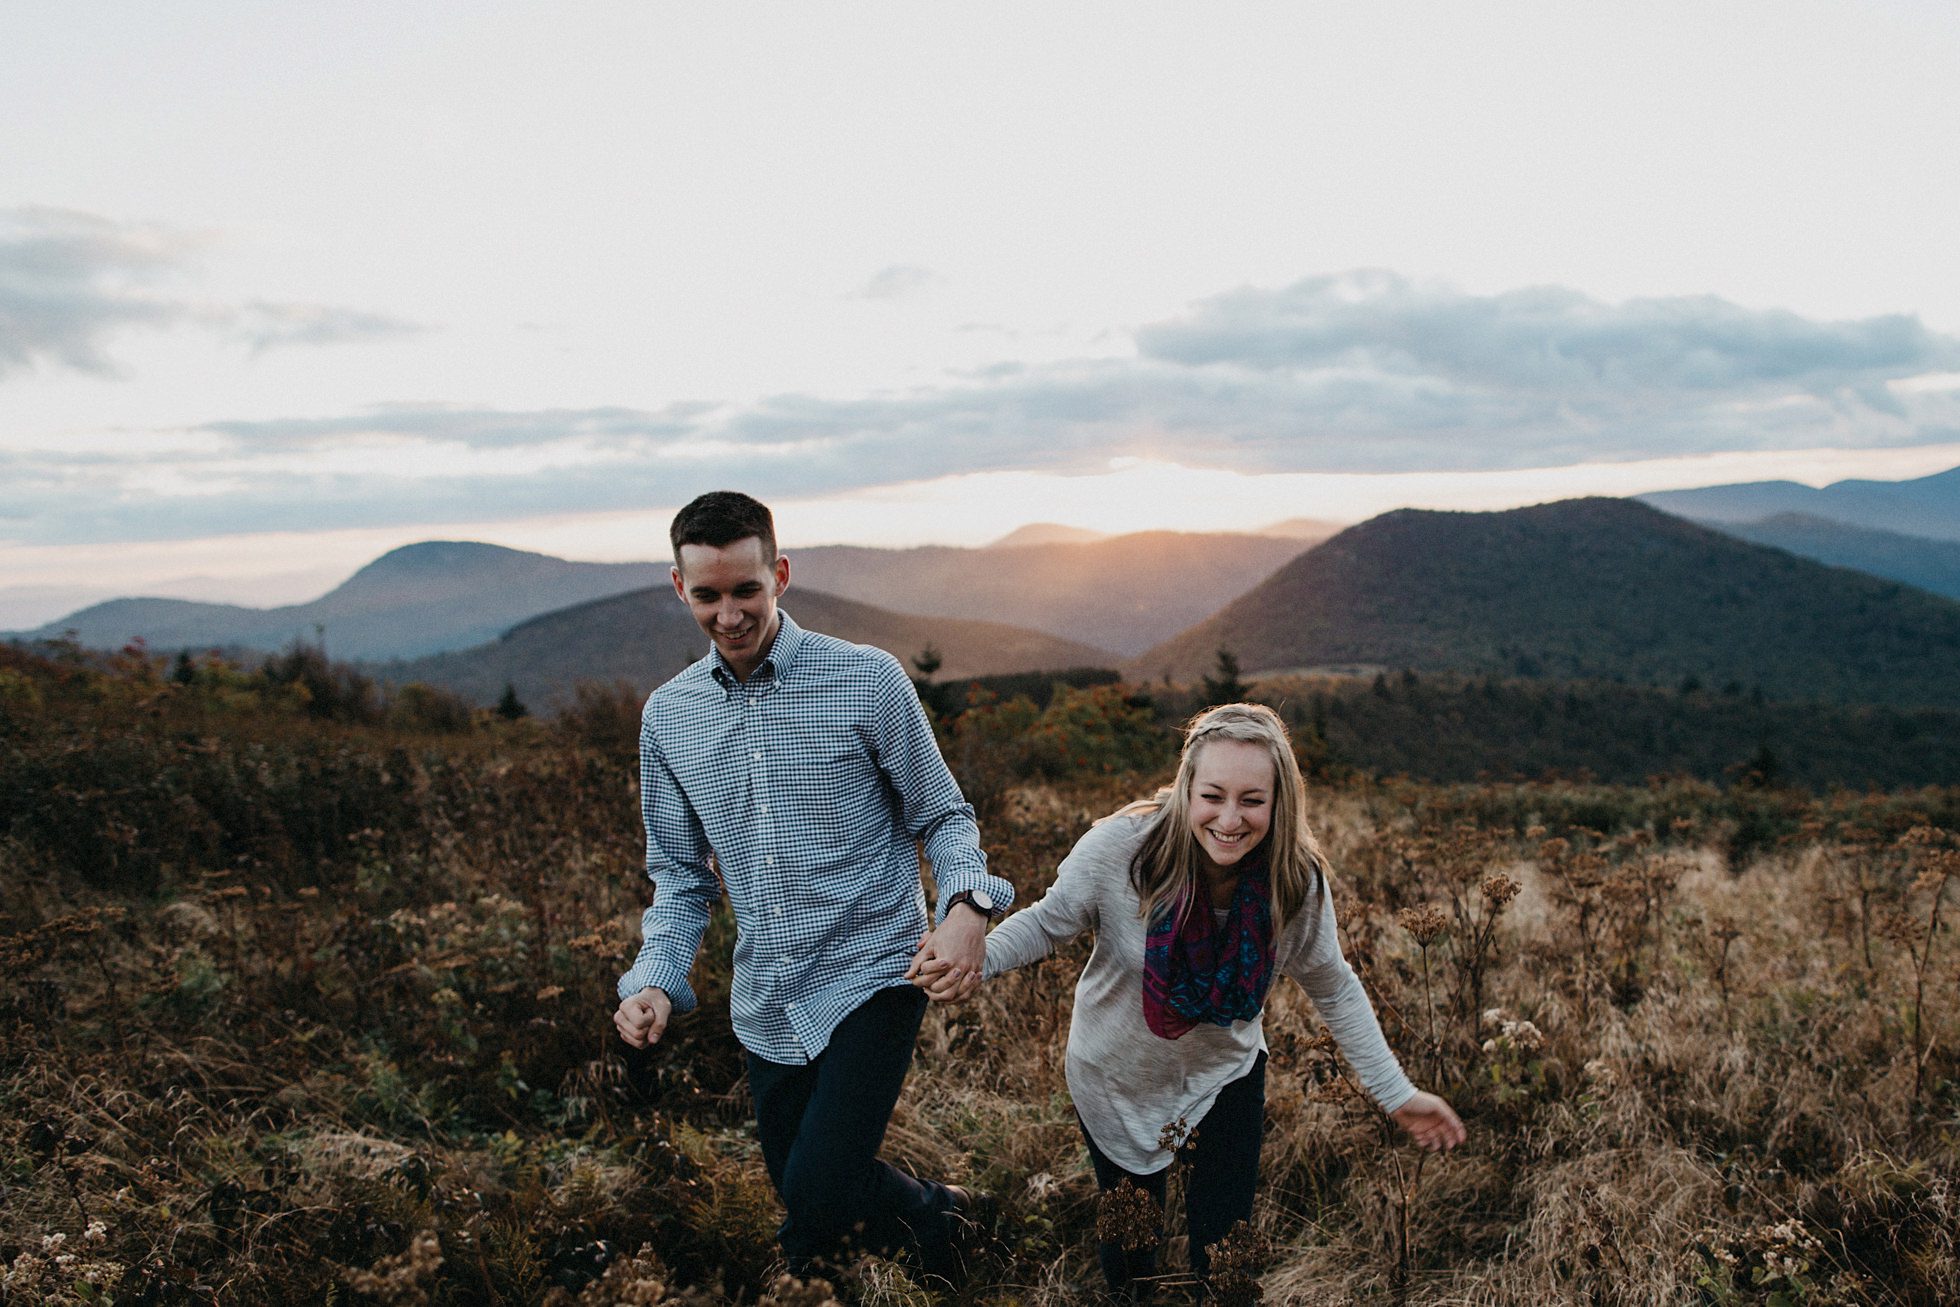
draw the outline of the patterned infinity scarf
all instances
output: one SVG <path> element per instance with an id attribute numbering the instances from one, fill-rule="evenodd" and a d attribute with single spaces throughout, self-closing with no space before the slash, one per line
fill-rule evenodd
<path id="1" fill-rule="evenodd" d="M 1180 901 L 1146 932 L 1143 978 L 1143 1003 L 1147 1025 L 1159 1037 L 1174 1040 L 1204 1021 L 1223 1026 L 1258 1016 L 1271 980 L 1273 951 L 1269 869 L 1262 849 L 1245 860 L 1224 923 L 1216 925 L 1202 878 L 1193 890 L 1195 902 Z"/>

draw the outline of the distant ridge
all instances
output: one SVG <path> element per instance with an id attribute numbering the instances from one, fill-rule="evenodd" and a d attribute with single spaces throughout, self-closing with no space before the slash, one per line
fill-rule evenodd
<path id="1" fill-rule="evenodd" d="M 1230 648 L 1246 671 L 1352 664 L 1497 675 L 1610 680 L 1652 685 L 1737 683 L 1779 698 L 1928 706 L 1960 706 L 1960 604 L 1919 590 L 1763 548 L 1628 500 L 1582 499 L 1496 513 L 1391 512 L 1354 527 L 1301 556 L 1214 616 L 1130 662 L 1133 676 L 1193 679 L 1211 669 L 1217 648 Z"/>
<path id="2" fill-rule="evenodd" d="M 1049 546 L 973 549 L 933 546 L 894 550 L 847 546 L 788 549 L 795 578 L 816 589 L 896 611 L 1016 624 L 1131 656 L 1204 618 L 1269 575 L 1307 546 L 1300 540 L 1249 534 L 1152 531 Z"/>
<path id="3" fill-rule="evenodd" d="M 1914 586 L 1950 598 L 1960 599 L 1960 542 L 1858 527 L 1805 514 L 1785 513 L 1756 522 L 1711 524 L 1728 533 L 1757 544 L 1778 548 L 1832 566 L 1852 568 L 1865 573 Z"/>
<path id="4" fill-rule="evenodd" d="M 1078 544 L 1107 538 L 1106 533 L 1083 528 L 1053 523 L 1029 523 L 984 546 L 988 550 L 1054 544 Z"/>
<path id="5" fill-rule="evenodd" d="M 1329 520 L 1300 517 L 1293 517 L 1257 528 L 1254 533 L 1259 535 L 1315 543 L 1325 540 L 1340 532 L 1348 524 Z"/>
<path id="6" fill-rule="evenodd" d="M 565 705 L 578 681 L 625 682 L 644 693 L 706 654 L 708 640 L 666 584 L 589 602 L 531 619 L 494 642 L 476 648 L 369 667 L 377 675 L 398 683 L 421 681 L 451 690 L 483 705 L 494 703 L 508 682 L 534 709 Z M 888 650 L 912 671 L 911 659 L 931 644 L 944 660 L 936 676 L 941 681 L 1002 673 L 1111 665 L 1117 660 L 1108 651 L 1005 624 L 922 617 L 892 612 L 805 588 L 793 587 L 781 604 L 802 627 Z"/>
<path id="7" fill-rule="evenodd" d="M 1658 492 L 1637 496 L 1640 501 L 1668 512 L 1707 523 L 1747 523 L 1791 512 L 1859 527 L 1950 540 L 1960 540 L 1960 466 L 1931 476 L 1901 481 L 1844 480 L 1819 489 L 1788 481 L 1757 482 Z"/>
<path id="8" fill-rule="evenodd" d="M 82 645 L 117 649 L 139 637 L 155 650 L 213 648 L 277 650 L 297 639 L 312 641 L 322 634 L 329 655 L 342 659 L 409 657 L 477 644 L 530 617 L 587 600 L 664 582 L 669 565 L 653 563 L 582 563 L 478 542 L 430 541 L 397 548 L 372 561 L 317 601 L 268 609 L 167 599 L 129 598 L 97 604 L 20 635 L 29 639 L 54 639 L 73 629 Z"/>

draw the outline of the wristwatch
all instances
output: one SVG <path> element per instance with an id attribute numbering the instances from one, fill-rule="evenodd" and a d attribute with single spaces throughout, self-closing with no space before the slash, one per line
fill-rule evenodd
<path id="1" fill-rule="evenodd" d="M 946 916 L 950 917 L 953 909 L 964 903 L 969 904 L 977 909 L 991 922 L 997 911 L 993 898 L 985 890 L 967 890 L 954 895 L 948 903 Z"/>

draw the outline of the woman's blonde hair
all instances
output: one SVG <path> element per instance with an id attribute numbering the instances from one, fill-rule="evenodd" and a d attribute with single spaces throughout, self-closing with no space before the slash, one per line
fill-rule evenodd
<path id="1" fill-rule="evenodd" d="M 1311 899 L 1316 906 L 1325 890 L 1324 858 L 1306 820 L 1304 783 L 1283 722 L 1272 709 L 1259 704 L 1234 703 L 1207 709 L 1187 723 L 1178 772 L 1173 784 L 1150 798 L 1131 803 L 1114 815 L 1137 815 L 1148 822 L 1144 838 L 1132 860 L 1130 874 L 1145 922 L 1156 922 L 1165 912 L 1190 910 L 1206 858 L 1190 828 L 1190 806 L 1197 756 L 1207 744 L 1224 739 L 1263 746 L 1274 766 L 1271 820 L 1265 843 L 1270 875 L 1274 929 L 1283 928 Z"/>

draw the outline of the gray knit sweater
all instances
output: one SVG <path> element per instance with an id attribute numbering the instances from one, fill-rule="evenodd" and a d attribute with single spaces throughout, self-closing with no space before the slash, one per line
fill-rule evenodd
<path id="1" fill-rule="evenodd" d="M 1159 1145 L 1165 1126 L 1181 1119 L 1196 1128 L 1223 1086 L 1247 1072 L 1266 1045 L 1261 1016 L 1226 1027 L 1202 1023 L 1174 1041 L 1159 1037 L 1145 1023 L 1142 999 L 1143 960 L 1146 930 L 1128 871 L 1148 819 L 1131 815 L 1114 817 L 1089 829 L 1062 863 L 1044 899 L 1004 920 L 987 938 L 986 977 L 1037 962 L 1083 930 L 1095 931 L 1095 945 L 1076 987 L 1066 1065 L 1068 1087 L 1089 1134 L 1109 1158 L 1131 1173 L 1148 1174 L 1168 1166 L 1173 1155 Z M 1301 912 L 1276 939 L 1275 968 L 1302 984 L 1370 1095 L 1388 1112 L 1397 1109 L 1417 1093 L 1386 1042 L 1363 986 L 1340 951 L 1331 894 L 1323 894 L 1320 913 Z"/>

